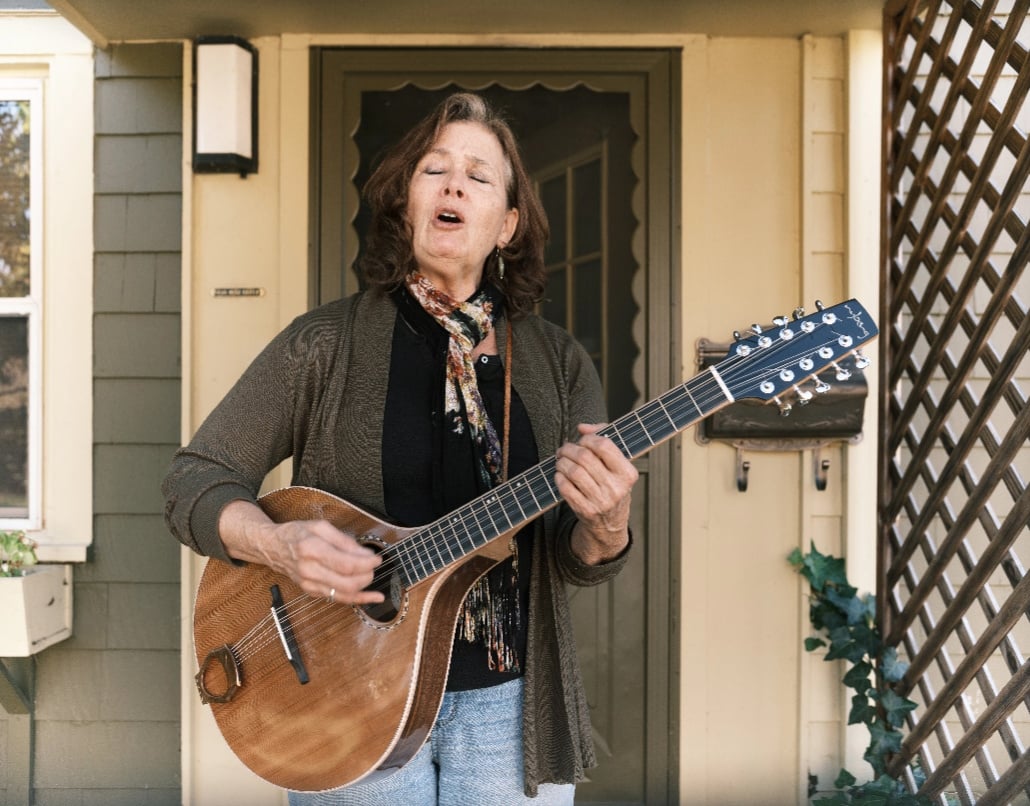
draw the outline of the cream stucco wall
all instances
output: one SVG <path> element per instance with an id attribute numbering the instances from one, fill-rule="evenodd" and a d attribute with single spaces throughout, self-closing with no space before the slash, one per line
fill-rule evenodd
<path id="1" fill-rule="evenodd" d="M 839 39 L 714 39 L 700 36 L 628 37 L 478 37 L 319 39 L 303 36 L 261 39 L 261 166 L 251 177 L 184 175 L 183 433 L 188 435 L 266 340 L 307 305 L 308 48 L 311 44 L 674 47 L 682 50 L 682 318 L 679 324 L 685 375 L 693 374 L 694 344 L 700 336 L 723 340 L 731 331 L 814 302 L 856 295 L 875 310 L 876 195 L 868 177 L 878 177 L 879 34 L 860 32 Z M 683 469 L 680 762 L 682 801 L 694 804 L 802 803 L 807 770 L 832 779 L 848 752 L 837 669 L 803 653 L 808 613 L 799 580 L 785 560 L 792 547 L 815 540 L 823 551 L 854 553 L 868 579 L 875 465 L 871 443 L 825 453 L 831 461 L 828 490 L 815 491 L 810 454 L 751 454 L 750 487 L 744 495 L 735 488 L 734 450 L 722 445 L 699 446 L 689 433 L 682 438 Z M 281 795 L 242 769 L 222 743 L 193 689 L 194 660 L 183 652 L 183 800 L 200 804 L 229 791 L 253 804 L 281 802 Z M 183 647 L 189 648 L 192 593 L 202 563 L 183 553 Z M 215 298 L 218 287 L 260 287 L 266 294 L 256 298 Z"/>
<path id="2" fill-rule="evenodd" d="M 699 446 L 689 435 L 683 439 L 683 522 L 681 771 L 682 791 L 698 803 L 789 803 L 795 798 L 799 731 L 796 704 L 799 630 L 796 593 L 782 559 L 798 540 L 800 465 L 793 455 L 753 455 L 747 494 L 736 491 L 734 450 L 723 445 Z M 794 308 L 800 295 L 800 46 L 794 40 L 704 40 L 684 52 L 684 163 L 683 356 L 689 362 L 698 337 L 722 340 L 734 330 Z"/>
<path id="3" fill-rule="evenodd" d="M 875 441 L 822 451 L 831 464 L 826 491 L 815 490 L 812 454 L 750 454 L 749 490 L 742 495 L 735 487 L 735 450 L 683 440 L 683 580 L 681 790 L 691 803 L 803 803 L 810 771 L 827 787 L 843 763 L 858 771 L 867 736 L 844 732 L 847 705 L 838 681 L 843 669 L 800 650 L 809 629 L 804 591 L 785 559 L 792 548 L 815 542 L 822 552 L 848 555 L 852 581 L 872 591 L 874 558 Z M 696 43 L 684 52 L 684 246 L 683 355 L 701 337 L 723 338 L 731 330 L 803 306 L 857 296 L 872 311 L 877 303 L 877 227 L 879 159 L 879 33 L 857 32 L 841 39 L 765 40 L 714 40 Z M 875 429 L 874 389 L 867 402 L 866 433 Z"/>

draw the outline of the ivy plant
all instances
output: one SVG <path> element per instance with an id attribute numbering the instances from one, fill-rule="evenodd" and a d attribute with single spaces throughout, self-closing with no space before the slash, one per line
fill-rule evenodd
<path id="1" fill-rule="evenodd" d="M 902 679 L 908 667 L 893 647 L 884 646 L 875 618 L 875 598 L 868 594 L 862 595 L 847 581 L 844 560 L 820 553 L 813 544 L 806 555 L 796 548 L 787 559 L 810 584 L 810 621 L 819 634 L 805 639 L 805 649 L 810 652 L 826 648 L 825 661 L 842 660 L 849 666 L 842 683 L 854 692 L 847 724 L 866 724 L 871 738 L 863 758 L 872 766 L 875 780 L 859 785 L 854 775 L 843 768 L 834 783 L 835 791 L 814 799 L 815 806 L 846 806 L 853 804 L 876 806 L 931 806 L 930 798 L 909 793 L 902 782 L 891 777 L 887 771 L 887 758 L 901 750 L 902 734 L 900 730 L 908 713 L 916 708 L 916 703 L 897 694 L 890 685 Z M 810 776 L 810 795 L 819 792 L 817 778 Z"/>

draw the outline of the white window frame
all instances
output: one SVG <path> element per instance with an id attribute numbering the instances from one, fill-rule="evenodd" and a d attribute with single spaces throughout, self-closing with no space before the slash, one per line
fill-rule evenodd
<path id="1" fill-rule="evenodd" d="M 29 138 L 30 182 L 30 214 L 29 246 L 30 252 L 29 282 L 30 294 L 25 297 L 0 297 L 0 316 L 25 316 L 28 321 L 28 370 L 29 382 L 27 474 L 27 518 L 0 518 L 0 529 L 39 531 L 42 527 L 42 446 L 43 372 L 42 307 L 44 274 L 42 270 L 45 220 L 43 187 L 44 183 L 43 147 L 45 127 L 42 80 L 9 78 L 0 75 L 0 101 L 28 101 L 31 122 Z"/>
<path id="2" fill-rule="evenodd" d="M 93 243 L 94 50 L 90 40 L 54 11 L 0 11 L 0 86 L 7 91 L 34 93 L 32 163 L 31 304 L 35 306 L 30 333 L 30 385 L 40 393 L 30 397 L 29 517 L 16 523 L 40 544 L 36 554 L 45 562 L 85 562 L 93 534 Z"/>

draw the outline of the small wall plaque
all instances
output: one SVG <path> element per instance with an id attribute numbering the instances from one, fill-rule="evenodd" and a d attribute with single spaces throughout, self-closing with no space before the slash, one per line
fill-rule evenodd
<path id="1" fill-rule="evenodd" d="M 266 289 L 258 287 L 254 288 L 238 287 L 232 288 L 215 288 L 212 293 L 214 297 L 263 297 Z"/>

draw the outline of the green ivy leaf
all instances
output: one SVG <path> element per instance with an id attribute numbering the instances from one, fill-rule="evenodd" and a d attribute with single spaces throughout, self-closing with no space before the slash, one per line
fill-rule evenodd
<path id="1" fill-rule="evenodd" d="M 836 779 L 835 778 L 834 786 L 838 789 L 842 790 L 854 785 L 857 779 L 847 770 L 842 768 Z"/>
<path id="2" fill-rule="evenodd" d="M 901 727 L 904 723 L 906 714 L 916 709 L 916 703 L 899 695 L 892 689 L 886 689 L 879 693 L 878 698 L 886 716 L 887 722 L 894 727 Z"/>
<path id="3" fill-rule="evenodd" d="M 849 586 L 844 587 L 828 586 L 824 593 L 825 598 L 837 608 L 840 613 L 846 617 L 849 624 L 856 624 L 865 622 L 867 613 L 866 603 L 857 594 L 857 590 Z"/>
<path id="4" fill-rule="evenodd" d="M 788 556 L 788 561 L 795 569 L 800 571 L 804 564 L 804 556 L 799 548 L 795 547 Z"/>
<path id="5" fill-rule="evenodd" d="M 849 806 L 852 802 L 851 798 L 844 792 L 836 792 L 824 797 L 819 797 L 813 801 L 813 806 Z"/>
<path id="6" fill-rule="evenodd" d="M 876 616 L 877 610 L 876 597 L 871 594 L 866 594 L 863 599 L 867 609 L 868 620 L 872 623 L 876 624 Z"/>
<path id="7" fill-rule="evenodd" d="M 848 724 L 863 724 L 871 725 L 876 715 L 876 710 L 874 705 L 870 701 L 864 693 L 862 694 L 857 694 L 852 697 L 852 705 L 848 719 Z"/>
<path id="8" fill-rule="evenodd" d="M 880 656 L 882 652 L 882 642 L 878 629 L 873 625 L 866 623 L 860 623 L 852 626 L 852 637 L 861 648 L 866 656 L 873 658 Z"/>
<path id="9" fill-rule="evenodd" d="M 899 659 L 897 655 L 897 651 L 895 647 L 887 647 L 883 650 L 879 668 L 881 673 L 887 682 L 897 682 L 901 680 L 907 672 L 909 667 L 908 663 Z"/>
<path id="10" fill-rule="evenodd" d="M 879 776 L 886 774 L 886 767 L 885 758 L 889 755 L 900 752 L 902 741 L 902 734 L 888 725 L 878 718 L 874 718 L 869 725 L 871 740 L 864 757 L 873 767 L 875 773 Z"/>
<path id="11" fill-rule="evenodd" d="M 874 793 L 872 792 L 888 795 L 898 794 L 900 785 L 898 782 L 886 775 L 881 775 L 876 780 L 864 784 L 862 788 L 865 792 Z"/>
<path id="12" fill-rule="evenodd" d="M 887 806 L 929 806 L 932 802 L 928 797 L 909 793 L 901 782 L 892 778 L 884 773 L 874 781 L 860 787 L 861 797 L 855 800 L 860 800 L 863 805 L 867 803 L 881 803 Z M 872 795 L 872 798 L 867 799 L 867 795 Z"/>
<path id="13" fill-rule="evenodd" d="M 826 646 L 826 643 L 821 639 L 813 637 L 809 637 L 805 639 L 804 644 L 805 650 L 809 652 L 813 651 L 818 648 Z"/>
<path id="14" fill-rule="evenodd" d="M 842 682 L 848 687 L 854 689 L 860 694 L 864 694 L 870 689 L 871 685 L 870 676 L 874 671 L 872 665 L 865 661 L 861 661 L 850 669 L 844 676 Z"/>
<path id="15" fill-rule="evenodd" d="M 900 784 L 885 774 L 873 781 L 856 788 L 854 802 L 859 802 L 864 806 L 868 804 L 875 804 L 879 806 L 900 806 L 899 795 L 904 796 L 904 791 Z"/>
<path id="16" fill-rule="evenodd" d="M 870 790 L 863 788 L 854 792 L 855 796 L 851 803 L 859 803 L 863 806 L 888 806 L 891 802 L 890 795 L 874 790 Z"/>
<path id="17" fill-rule="evenodd" d="M 821 554 L 812 543 L 810 552 L 802 558 L 803 566 L 800 572 L 809 582 L 815 592 L 821 593 L 829 582 L 843 586 L 847 585 L 844 560 Z"/>
<path id="18" fill-rule="evenodd" d="M 845 659 L 855 664 L 864 660 L 868 649 L 867 642 L 855 639 L 856 631 L 845 626 L 836 628 L 830 631 L 830 647 L 825 660 Z"/>
<path id="19" fill-rule="evenodd" d="M 810 609 L 810 619 L 816 628 L 829 631 L 841 627 L 848 626 L 846 614 L 830 602 L 821 597 L 816 597 L 812 602 Z"/>

